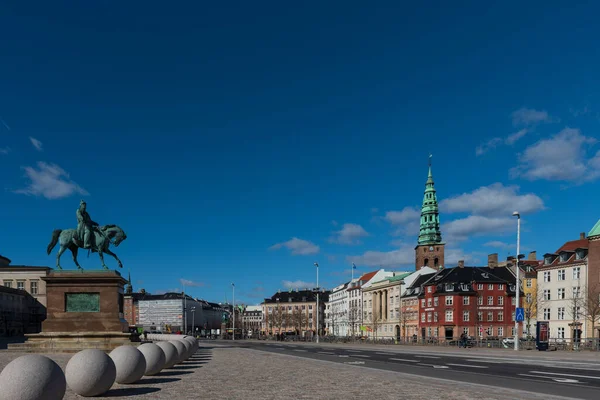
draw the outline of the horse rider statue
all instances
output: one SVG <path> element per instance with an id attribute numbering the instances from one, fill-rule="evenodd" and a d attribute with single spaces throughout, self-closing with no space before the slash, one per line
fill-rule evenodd
<path id="1" fill-rule="evenodd" d="M 90 216 L 86 210 L 86 203 L 84 200 L 80 200 L 80 207 L 76 210 L 77 224 L 77 238 L 73 238 L 74 244 L 85 249 L 91 249 L 93 245 L 92 240 L 94 236 L 94 230 L 100 231 L 98 230 L 99 224 L 92 220 Z"/>

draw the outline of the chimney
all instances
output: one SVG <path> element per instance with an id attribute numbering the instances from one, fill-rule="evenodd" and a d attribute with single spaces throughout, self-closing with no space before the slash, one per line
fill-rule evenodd
<path id="1" fill-rule="evenodd" d="M 459 260 L 458 263 L 458 267 L 460 268 L 464 268 L 464 260 Z"/>
<path id="2" fill-rule="evenodd" d="M 493 268 L 498 266 L 498 253 L 488 254 L 488 266 L 489 268 Z"/>
<path id="3" fill-rule="evenodd" d="M 536 251 L 531 251 L 529 254 L 527 259 L 531 261 L 535 261 L 537 260 Z"/>
<path id="4" fill-rule="evenodd" d="M 581 232 L 580 235 L 580 240 L 583 239 L 587 238 L 586 237 L 586 236 L 585 232 Z"/>

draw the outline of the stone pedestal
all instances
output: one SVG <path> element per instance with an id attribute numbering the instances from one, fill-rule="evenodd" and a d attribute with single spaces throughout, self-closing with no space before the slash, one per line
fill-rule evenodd
<path id="1" fill-rule="evenodd" d="M 73 352 L 89 348 L 93 348 L 109 351 L 123 344 L 130 344 L 130 336 L 127 322 L 124 318 L 123 310 L 124 285 L 127 281 L 116 271 L 103 270 L 99 271 L 54 271 L 42 279 L 46 282 L 47 300 L 47 318 L 42 324 L 42 333 L 27 335 L 27 343 L 8 347 L 13 350 L 42 352 L 47 351 Z"/>
<path id="2" fill-rule="evenodd" d="M 70 332 L 92 332 L 96 333 L 109 332 L 115 332 L 128 333 L 128 323 L 124 320 L 123 309 L 124 285 L 127 281 L 116 271 L 104 270 L 100 271 L 53 271 L 47 276 L 41 278 L 46 282 L 47 298 L 47 318 L 42 324 L 42 333 Z"/>

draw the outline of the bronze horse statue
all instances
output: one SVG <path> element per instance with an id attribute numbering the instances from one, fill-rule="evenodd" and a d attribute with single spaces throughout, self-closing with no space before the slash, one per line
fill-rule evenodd
<path id="1" fill-rule="evenodd" d="M 94 235 L 90 251 L 98 253 L 104 269 L 108 269 L 104 261 L 104 253 L 108 254 L 115 258 L 120 268 L 123 268 L 122 263 L 115 253 L 109 250 L 109 246 L 112 244 L 117 248 L 127 237 L 125 233 L 118 225 L 107 225 L 96 227 L 93 231 Z M 51 253 L 56 244 L 60 242 L 60 248 L 57 255 L 57 269 L 61 270 L 60 261 L 61 255 L 68 249 L 71 251 L 74 262 L 79 270 L 84 270 L 79 264 L 77 259 L 78 249 L 83 247 L 83 243 L 77 240 L 77 230 L 75 229 L 69 229 L 65 230 L 57 229 L 53 231 L 51 241 L 47 248 L 47 255 Z"/>

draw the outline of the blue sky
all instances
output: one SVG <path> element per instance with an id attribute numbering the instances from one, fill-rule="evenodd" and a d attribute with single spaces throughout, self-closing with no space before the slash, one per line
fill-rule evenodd
<path id="1" fill-rule="evenodd" d="M 129 238 L 116 250 L 135 286 L 153 292 L 180 289 L 187 279 L 190 294 L 216 301 L 230 299 L 232 280 L 239 300 L 255 304 L 278 289 L 315 285 L 315 261 L 319 262 L 321 286 L 332 287 L 347 279 L 352 261 L 363 272 L 379 267 L 399 270 L 414 270 L 415 229 L 426 178 L 428 153 L 433 153 L 433 171 L 441 207 L 442 236 L 447 243 L 447 265 L 465 258 L 469 264 L 484 264 L 488 253 L 514 254 L 516 222 L 510 215 L 516 208 L 523 215 L 523 251 L 549 252 L 591 228 L 600 216 L 593 198 L 598 197 L 600 100 L 597 5 L 550 2 L 505 2 L 493 5 L 481 2 L 402 4 L 395 2 L 359 5 L 346 2 L 306 2 L 292 7 L 281 2 L 167 5 L 163 2 L 54 2 L 4 4 L 0 20 L 0 113 L 1 229 L 0 252 L 18 264 L 54 266 L 56 250 L 50 257 L 44 253 L 53 229 L 74 227 L 79 199 L 86 199 L 91 217 L 102 224 L 116 223 L 125 229 Z M 79 259 L 85 269 L 98 269 L 98 257 L 81 252 Z M 75 268 L 68 252 L 62 259 L 63 268 Z"/>

